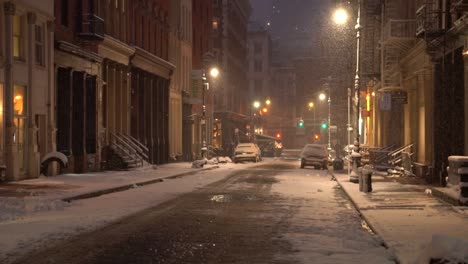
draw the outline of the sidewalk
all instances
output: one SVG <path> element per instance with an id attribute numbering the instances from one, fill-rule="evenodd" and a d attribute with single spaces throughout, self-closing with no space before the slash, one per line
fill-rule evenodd
<path id="1" fill-rule="evenodd" d="M 199 169 L 191 168 L 191 163 L 185 162 L 167 164 L 154 167 L 150 165 L 132 170 L 126 171 L 112 171 L 96 172 L 80 174 L 66 174 L 53 177 L 40 177 L 40 178 L 0 184 L 0 222 L 5 221 L 12 220 L 30 213 L 60 209 L 66 203 L 75 200 L 90 198 L 114 192 L 122 191 L 136 187 L 163 181 L 167 179 L 195 174 L 201 171 L 210 170 L 217 168 L 221 165 L 207 165 Z M 220 166 L 228 166 L 230 165 L 224 164 Z"/>
<path id="2" fill-rule="evenodd" d="M 339 184 L 350 198 L 369 226 L 375 232 L 385 241 L 386 246 L 393 250 L 400 263 L 416 263 L 421 256 L 421 252 L 428 252 L 428 254 L 461 254 L 468 259 L 468 212 L 468 208 L 452 206 L 432 196 L 430 191 L 432 187 L 425 185 L 402 184 L 381 176 L 372 175 L 372 193 L 359 192 L 359 185 L 349 182 L 347 172 L 332 172 Z M 442 251 L 444 246 L 452 242 L 456 252 L 433 252 L 438 250 Z M 433 247 L 429 248 L 431 241 Z"/>

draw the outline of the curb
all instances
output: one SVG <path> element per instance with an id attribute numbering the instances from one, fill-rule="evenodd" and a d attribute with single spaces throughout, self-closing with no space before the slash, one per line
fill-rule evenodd
<path id="1" fill-rule="evenodd" d="M 457 199 L 443 192 L 438 189 L 433 187 L 432 189 L 431 187 L 431 192 L 433 196 L 438 198 L 441 200 L 454 206 L 462 206 L 463 204 Z"/>
<path id="2" fill-rule="evenodd" d="M 329 172 L 343 191 L 349 199 L 354 208 L 359 214 L 359 215 L 366 223 L 372 231 L 374 234 L 378 235 L 378 236 L 382 241 L 383 246 L 387 249 L 391 249 L 393 253 L 394 259 L 397 264 L 402 263 L 398 256 L 395 254 L 395 250 L 391 247 L 388 244 L 382 236 L 376 230 L 374 226 L 362 212 L 356 203 L 352 198 L 350 195 L 335 176 L 333 172 L 334 171 L 328 170 Z"/>
<path id="3" fill-rule="evenodd" d="M 135 183 L 127 184 L 120 186 L 104 189 L 94 191 L 64 198 L 59 200 L 69 203 L 73 201 L 92 198 L 116 192 L 120 192 L 138 187 L 162 182 L 168 179 L 173 179 L 186 176 L 194 175 L 202 171 L 207 171 L 219 168 L 221 168 L 217 165 L 209 168 L 204 168 L 196 171 L 186 172 L 154 179 L 149 180 Z"/>

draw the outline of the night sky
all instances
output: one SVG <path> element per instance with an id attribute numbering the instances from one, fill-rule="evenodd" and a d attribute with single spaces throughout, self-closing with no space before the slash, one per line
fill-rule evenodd
<path id="1" fill-rule="evenodd" d="M 280 37 L 295 30 L 311 32 L 318 24 L 320 19 L 324 13 L 328 12 L 326 7 L 331 2 L 327 0 L 251 0 L 251 4 L 253 9 L 251 20 L 265 26 L 270 22 L 270 31 L 272 34 L 273 38 Z"/>

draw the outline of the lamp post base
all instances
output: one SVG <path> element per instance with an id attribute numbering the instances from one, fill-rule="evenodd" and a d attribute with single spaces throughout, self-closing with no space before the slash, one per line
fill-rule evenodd
<path id="1" fill-rule="evenodd" d="M 352 164 L 352 170 L 349 176 L 349 181 L 354 183 L 358 183 L 359 181 L 359 174 L 358 169 L 360 165 L 361 157 L 361 156 L 358 152 L 354 152 L 351 154 L 353 166 Z"/>

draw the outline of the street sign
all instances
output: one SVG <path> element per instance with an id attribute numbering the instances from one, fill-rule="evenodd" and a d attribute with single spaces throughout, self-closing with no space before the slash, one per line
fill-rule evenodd
<path id="1" fill-rule="evenodd" d="M 407 92 L 403 91 L 396 91 L 391 93 L 391 100 L 392 104 L 407 104 Z"/>
<path id="2" fill-rule="evenodd" d="M 335 133 L 337 132 L 337 126 L 330 125 L 329 127 L 330 131 L 330 132 Z"/>

